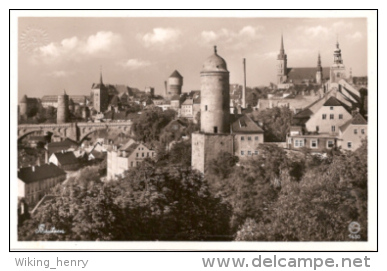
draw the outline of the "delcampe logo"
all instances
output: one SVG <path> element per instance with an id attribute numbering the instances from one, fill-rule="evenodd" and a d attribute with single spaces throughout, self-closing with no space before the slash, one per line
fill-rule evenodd
<path id="1" fill-rule="evenodd" d="M 353 239 L 360 239 L 360 235 L 358 233 L 360 232 L 361 228 L 360 224 L 358 222 L 354 221 L 350 223 L 348 227 L 349 233 L 350 231 L 349 237 Z"/>

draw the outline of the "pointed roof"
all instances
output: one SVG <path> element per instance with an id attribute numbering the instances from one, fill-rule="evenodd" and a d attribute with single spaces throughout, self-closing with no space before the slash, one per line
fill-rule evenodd
<path id="1" fill-rule="evenodd" d="M 283 37 L 283 35 L 281 32 L 281 46 L 280 50 L 283 51 L 284 51 Z"/>
<path id="2" fill-rule="evenodd" d="M 242 134 L 246 133 L 247 134 L 262 133 L 264 132 L 262 128 L 257 125 L 251 118 L 246 115 L 242 114 L 243 115 L 230 115 L 230 116 L 232 120 L 231 129 L 233 134 Z"/>
<path id="3" fill-rule="evenodd" d="M 25 183 L 32 183 L 38 181 L 56 177 L 64 175 L 66 175 L 66 172 L 51 162 L 50 164 L 45 164 L 41 166 L 28 167 L 24 168 L 20 168 L 18 172 L 18 178 L 24 182 Z"/>
<path id="4" fill-rule="evenodd" d="M 20 101 L 20 103 L 27 103 L 28 101 L 28 99 L 26 95 L 24 95 Z"/>
<path id="5" fill-rule="evenodd" d="M 351 124 L 354 125 L 367 125 L 367 121 L 364 118 L 360 113 L 357 113 L 353 118 L 349 120 L 341 126 L 340 125 L 340 129 L 343 133 Z"/>
<path id="6" fill-rule="evenodd" d="M 325 106 L 342 106 L 342 102 L 341 104 L 340 102 L 336 97 L 332 96 L 322 105 Z"/>
<path id="7" fill-rule="evenodd" d="M 74 152 L 58 152 L 56 153 L 52 154 L 56 156 L 59 162 L 62 166 L 65 165 L 69 165 L 78 163 L 78 161 L 75 155 L 74 156 Z"/>
<path id="8" fill-rule="evenodd" d="M 170 75 L 169 79 L 170 78 L 183 78 L 180 73 L 176 70 Z"/>

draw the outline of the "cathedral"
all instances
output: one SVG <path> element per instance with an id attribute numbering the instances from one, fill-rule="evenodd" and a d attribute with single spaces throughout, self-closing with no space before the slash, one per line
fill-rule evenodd
<path id="1" fill-rule="evenodd" d="M 287 56 L 284 47 L 283 37 L 281 34 L 281 44 L 280 51 L 277 57 L 277 84 L 279 88 L 287 88 L 293 85 L 311 85 L 309 84 L 319 85 L 323 84 L 327 82 L 336 83 L 340 80 L 345 78 L 345 67 L 341 55 L 341 50 L 337 41 L 336 45 L 336 49 L 334 51 L 334 64 L 330 67 L 322 67 L 320 54 L 318 54 L 317 63 L 317 67 L 297 67 L 295 68 L 287 66 Z"/>

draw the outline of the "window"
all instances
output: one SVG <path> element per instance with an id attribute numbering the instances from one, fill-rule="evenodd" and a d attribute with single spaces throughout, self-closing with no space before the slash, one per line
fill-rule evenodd
<path id="1" fill-rule="evenodd" d="M 136 153 L 136 157 L 139 157 L 139 153 Z"/>
<path id="2" fill-rule="evenodd" d="M 347 146 L 349 150 L 350 149 L 352 148 L 352 142 L 347 142 Z"/>
<path id="3" fill-rule="evenodd" d="M 256 155 L 258 155 L 258 151 L 256 149 L 255 154 Z"/>
<path id="4" fill-rule="evenodd" d="M 214 127 L 214 133 L 217 133 L 218 132 L 218 128 L 216 127 Z"/>
<path id="5" fill-rule="evenodd" d="M 319 132 L 319 126 L 316 126 L 316 132 Z"/>
<path id="6" fill-rule="evenodd" d="M 331 110 L 333 110 L 335 108 L 331 106 L 330 109 Z"/>
<path id="7" fill-rule="evenodd" d="M 326 114 L 322 114 L 322 119 L 325 120 L 326 118 Z"/>
<path id="8" fill-rule="evenodd" d="M 294 144 L 295 147 L 303 147 L 304 145 L 304 139 L 295 139 Z"/>
<path id="9" fill-rule="evenodd" d="M 361 129 L 361 134 L 365 134 L 365 130 L 363 129 Z"/>
<path id="10" fill-rule="evenodd" d="M 259 137 L 257 136 L 255 136 L 255 141 L 258 141 L 259 139 Z"/>
<path id="11" fill-rule="evenodd" d="M 244 136 L 241 136 L 241 141 L 244 141 Z"/>
<path id="12" fill-rule="evenodd" d="M 205 106 L 205 111 L 209 110 L 208 109 L 208 106 L 206 104 Z"/>
<path id="13" fill-rule="evenodd" d="M 139 166 L 140 162 L 138 160 L 136 163 L 136 166 Z"/>
<path id="14" fill-rule="evenodd" d="M 334 114 L 330 114 L 330 119 L 333 120 L 334 118 Z"/>
<path id="15" fill-rule="evenodd" d="M 334 132 L 335 132 L 335 126 L 333 126 L 335 125 L 331 126 L 331 131 Z"/>
<path id="16" fill-rule="evenodd" d="M 149 157 L 149 152 L 147 152 L 147 157 Z"/>
<path id="17" fill-rule="evenodd" d="M 334 145 L 334 141 L 332 140 L 328 140 L 327 143 L 327 148 L 332 148 Z"/>
<path id="18" fill-rule="evenodd" d="M 253 140 L 252 139 L 249 135 L 248 140 L 249 141 Z"/>
<path id="19" fill-rule="evenodd" d="M 357 129 L 354 129 L 354 134 L 357 134 Z"/>
<path id="20" fill-rule="evenodd" d="M 339 114 L 339 119 L 343 119 L 343 114 Z"/>
<path id="21" fill-rule="evenodd" d="M 245 155 L 244 154 L 244 151 L 241 151 L 241 156 Z"/>
<path id="22" fill-rule="evenodd" d="M 312 138 L 310 146 L 312 148 L 317 148 L 318 146 L 318 140 L 316 139 L 313 140 Z"/>
<path id="23" fill-rule="evenodd" d="M 133 160 L 131 163 L 131 167 L 133 167 Z"/>
<path id="24" fill-rule="evenodd" d="M 144 157 L 144 153 L 142 153 L 142 157 Z"/>

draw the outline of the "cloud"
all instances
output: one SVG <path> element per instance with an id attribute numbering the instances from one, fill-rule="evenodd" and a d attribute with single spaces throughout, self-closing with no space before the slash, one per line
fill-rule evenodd
<path id="1" fill-rule="evenodd" d="M 177 29 L 173 28 L 154 28 L 151 32 L 144 34 L 138 34 L 137 37 L 140 42 L 142 42 L 143 45 L 148 48 L 150 47 L 162 49 L 167 45 L 177 48 L 177 42 L 178 42 L 181 35 L 181 31 Z"/>
<path id="2" fill-rule="evenodd" d="M 74 72 L 73 71 L 69 71 L 59 70 L 57 71 L 53 71 L 46 74 L 47 76 L 56 78 L 60 78 L 67 77 L 74 74 Z"/>
<path id="3" fill-rule="evenodd" d="M 59 42 L 52 42 L 44 46 L 39 47 L 35 49 L 32 57 L 34 58 L 35 62 L 42 60 L 48 63 L 57 61 L 68 60 L 74 60 L 79 61 L 85 57 L 96 56 L 100 56 L 116 52 L 118 47 L 121 47 L 122 43 L 122 39 L 120 35 L 109 31 L 100 31 L 93 35 L 81 39 L 75 36 L 70 38 L 66 38 Z"/>
<path id="4" fill-rule="evenodd" d="M 332 30 L 337 31 L 335 32 L 340 31 L 352 29 L 353 25 L 351 22 L 347 22 L 339 21 L 335 23 L 332 26 Z"/>
<path id="5" fill-rule="evenodd" d="M 316 37 L 325 36 L 330 33 L 328 32 L 330 31 L 329 28 L 319 25 L 317 26 L 312 26 L 310 27 L 302 26 L 298 28 L 298 31 L 302 31 L 307 37 Z"/>
<path id="6" fill-rule="evenodd" d="M 347 33 L 346 38 L 351 40 L 352 41 L 356 42 L 361 40 L 363 37 L 362 33 L 358 31 L 352 34 L 348 34 Z"/>
<path id="7" fill-rule="evenodd" d="M 262 33 L 265 27 L 259 26 L 255 26 L 247 25 L 242 28 L 238 31 L 228 30 L 230 29 L 223 28 L 217 31 L 202 31 L 200 35 L 200 44 L 207 46 L 216 42 L 224 44 L 228 44 L 229 48 L 235 49 L 239 49 L 246 46 L 246 42 L 251 42 L 259 40 L 263 37 Z"/>
<path id="8" fill-rule="evenodd" d="M 149 61 L 142 60 L 136 59 L 129 59 L 129 60 L 122 62 L 116 63 L 119 65 L 123 67 L 131 70 L 135 70 L 150 66 L 153 64 Z"/>

